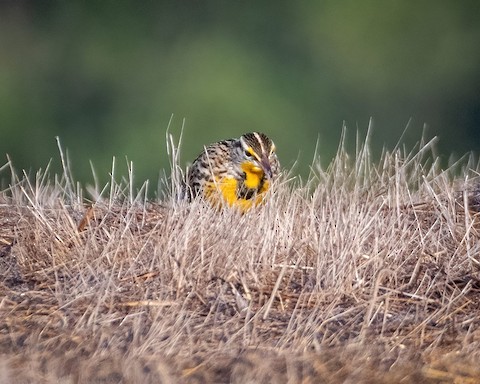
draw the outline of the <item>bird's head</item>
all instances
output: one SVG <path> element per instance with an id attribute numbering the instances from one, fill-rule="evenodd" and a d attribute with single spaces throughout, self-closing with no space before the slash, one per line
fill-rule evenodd
<path id="1" fill-rule="evenodd" d="M 240 137 L 240 149 L 241 167 L 244 172 L 254 174 L 261 178 L 265 177 L 268 179 L 272 179 L 277 174 L 277 163 L 278 161 L 275 152 L 276 148 L 272 140 L 262 133 L 254 132 L 245 134 Z"/>

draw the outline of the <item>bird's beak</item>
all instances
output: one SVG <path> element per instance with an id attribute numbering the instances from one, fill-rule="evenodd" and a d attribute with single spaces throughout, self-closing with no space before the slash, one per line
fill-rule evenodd
<path id="1" fill-rule="evenodd" d="M 272 177 L 272 172 L 271 165 L 269 159 L 265 156 L 264 155 L 261 159 L 261 165 L 264 172 L 268 179 L 271 179 Z"/>

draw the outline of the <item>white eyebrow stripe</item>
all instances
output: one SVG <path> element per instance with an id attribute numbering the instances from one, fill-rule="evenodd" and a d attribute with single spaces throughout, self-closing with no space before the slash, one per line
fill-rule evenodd
<path id="1" fill-rule="evenodd" d="M 260 135 L 256 132 L 253 133 L 255 137 L 260 145 L 262 152 L 263 153 L 265 153 L 265 149 L 263 144 L 263 140 L 262 142 Z"/>

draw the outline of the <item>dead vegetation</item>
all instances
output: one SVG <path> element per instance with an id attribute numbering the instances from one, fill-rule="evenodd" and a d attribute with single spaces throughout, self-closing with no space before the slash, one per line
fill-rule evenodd
<path id="1" fill-rule="evenodd" d="M 480 383 L 480 271 L 478 166 L 470 158 L 441 171 L 428 142 L 411 154 L 397 150 L 383 154 L 380 162 L 373 164 L 367 144 L 351 158 L 342 149 L 326 170 L 315 164 L 306 184 L 282 177 L 263 206 L 242 215 L 233 210 L 215 211 L 201 201 L 175 201 L 180 176 L 174 163 L 169 193 L 163 201 L 148 201 L 143 187 L 137 194 L 129 181 L 116 183 L 113 176 L 106 192 L 95 188 L 96 202 L 86 204 L 82 189 L 74 186 L 66 166 L 64 175 L 51 183 L 43 171 L 31 179 L 12 174 L 10 187 L 0 194 L 0 381 L 24 383 L 179 383 L 244 382 L 417 383 Z"/>

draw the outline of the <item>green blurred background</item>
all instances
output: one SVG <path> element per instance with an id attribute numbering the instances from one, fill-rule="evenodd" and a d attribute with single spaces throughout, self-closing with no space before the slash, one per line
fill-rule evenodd
<path id="1" fill-rule="evenodd" d="M 377 156 L 383 147 L 393 148 L 410 120 L 404 142 L 410 147 L 421 138 L 426 123 L 426 137 L 439 136 L 438 152 L 446 162 L 451 155 L 480 150 L 480 1 L 359 1 L 275 2 L 215 1 L 25 1 L 0 2 L 0 156 L 10 155 L 17 170 L 34 171 L 45 166 L 53 158 L 53 171 L 60 171 L 60 164 L 55 136 L 59 136 L 63 146 L 68 149 L 75 178 L 85 183 L 92 183 L 91 160 L 102 182 L 107 181 L 113 155 L 117 157 L 119 170 L 126 174 L 126 155 L 133 163 L 138 185 L 148 178 L 155 186 L 161 169 L 169 168 L 166 152 L 165 132 L 173 113 L 170 131 L 178 139 L 185 118 L 181 156 L 182 165 L 194 159 L 204 144 L 255 130 L 263 131 L 275 140 L 282 164 L 289 169 L 297 160 L 296 173 L 305 175 L 312 160 L 317 139 L 323 166 L 329 163 L 337 148 L 343 123 L 347 124 L 349 140 L 353 147 L 357 131 L 364 135 L 370 116 L 374 119 L 372 145 Z M 9 178 L 5 170 L 0 177 Z"/>

